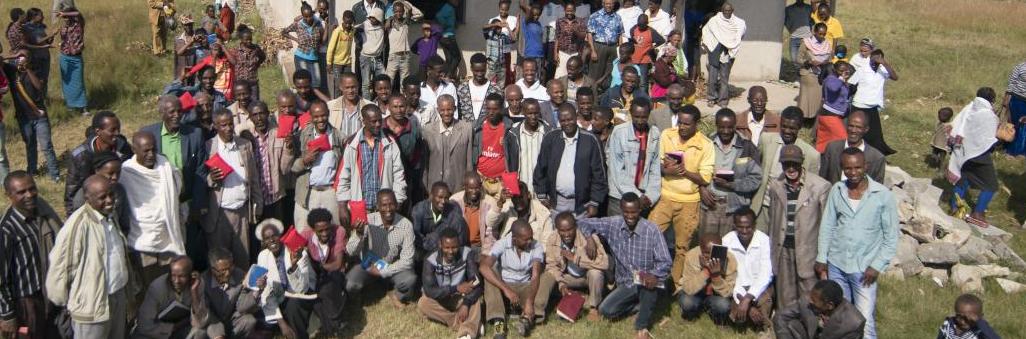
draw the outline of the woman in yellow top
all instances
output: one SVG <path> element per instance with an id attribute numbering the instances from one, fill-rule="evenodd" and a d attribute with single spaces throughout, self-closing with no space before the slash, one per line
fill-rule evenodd
<path id="1" fill-rule="evenodd" d="M 831 15 L 831 9 L 828 3 L 824 2 L 819 2 L 817 9 L 811 16 L 813 24 L 824 23 L 827 27 L 827 39 L 830 43 L 831 46 L 837 46 L 839 39 L 844 38 L 844 33 L 842 25 L 839 20 Z"/>
<path id="2" fill-rule="evenodd" d="M 338 88 L 338 82 L 341 78 L 342 73 L 347 70 L 351 70 L 352 64 L 352 45 L 355 35 L 354 25 L 355 17 L 352 11 L 346 10 L 342 16 L 342 24 L 336 27 L 331 34 L 328 43 L 328 47 L 326 53 L 326 63 L 328 67 L 328 94 L 331 98 L 335 98 L 341 95 L 340 91 Z"/>

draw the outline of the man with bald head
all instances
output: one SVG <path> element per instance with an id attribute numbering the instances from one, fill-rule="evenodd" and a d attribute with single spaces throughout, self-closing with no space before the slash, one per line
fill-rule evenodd
<path id="1" fill-rule="evenodd" d="M 128 249 L 114 213 L 115 197 L 112 184 L 108 178 L 100 175 L 93 175 L 86 179 L 84 186 L 87 203 L 71 214 L 59 232 L 48 259 L 50 264 L 46 276 L 46 297 L 56 305 L 66 308 L 70 314 L 75 338 L 124 338 L 126 334 L 126 315 L 127 295 L 134 295 L 137 287 L 129 272 Z"/>
<path id="2" fill-rule="evenodd" d="M 49 263 L 45 259 L 53 245 L 62 223 L 55 211 L 40 195 L 34 179 L 28 172 L 19 170 L 10 173 L 4 180 L 4 189 L 10 205 L 4 211 L 0 220 L 0 247 L 5 253 L 0 262 L 0 272 L 19 272 L 15 274 L 6 274 L 6 278 L 0 281 L 0 335 L 16 333 L 20 327 L 27 328 L 27 338 L 52 338 L 58 336 L 52 323 L 57 313 L 55 309 L 43 296 L 43 282 Z M 29 235 L 31 241 L 25 241 L 24 235 Z"/>
<path id="3" fill-rule="evenodd" d="M 119 181 L 125 190 L 123 227 L 127 228 L 128 247 L 139 254 L 143 268 L 143 280 L 148 281 L 166 271 L 168 263 L 175 257 L 185 255 L 185 218 L 178 200 L 182 187 L 182 175 L 165 157 L 156 152 L 156 138 L 149 132 L 141 131 L 135 133 L 132 138 L 133 157 L 126 161 L 122 165 Z"/>
<path id="4" fill-rule="evenodd" d="M 207 168 L 202 164 L 207 158 L 206 150 L 204 146 L 205 142 L 202 131 L 193 126 L 181 123 L 182 114 L 179 100 L 175 96 L 165 95 L 158 98 L 158 110 L 162 122 L 143 127 L 139 131 L 148 133 L 154 136 L 154 145 L 156 153 L 163 155 L 171 165 L 181 173 L 182 177 L 181 194 L 178 202 L 189 204 L 187 220 L 191 226 L 187 227 L 188 236 L 192 244 L 203 241 L 197 225 L 201 215 L 206 214 L 208 195 L 208 188 L 206 184 Z M 193 248 L 199 252 L 189 251 L 195 253 L 202 257 L 203 248 Z"/>
<path id="5" fill-rule="evenodd" d="M 339 159 L 341 159 L 345 140 L 338 130 L 329 123 L 329 106 L 323 102 L 317 101 L 312 104 L 310 110 L 310 122 L 299 131 L 299 143 L 295 145 L 297 157 L 291 163 L 290 174 L 296 177 L 295 183 L 296 195 L 295 206 L 285 206 L 284 208 L 294 209 L 294 220 L 298 232 L 308 229 L 307 216 L 310 210 L 321 208 L 327 209 L 332 215 L 332 224 L 338 224 L 339 220 L 334 188 L 333 184 L 338 172 Z M 327 141 L 329 147 L 325 149 L 312 147 L 308 145 L 316 140 L 322 140 Z"/>
<path id="6" fill-rule="evenodd" d="M 772 111 L 767 109 L 768 98 L 766 89 L 762 86 L 755 85 L 748 90 L 748 95 L 747 99 L 750 108 L 737 114 L 737 121 L 736 130 L 738 134 L 758 145 L 763 132 L 780 132 L 780 115 Z"/>
<path id="7" fill-rule="evenodd" d="M 542 140 L 545 134 L 554 127 L 541 118 L 541 104 L 534 98 L 524 100 L 522 105 L 524 116 L 524 121 L 515 123 L 506 135 L 506 145 L 507 153 L 513 162 L 512 168 L 517 169 L 520 180 L 528 184 L 529 189 L 534 193 L 533 182 L 533 173 L 536 166 L 541 147 Z"/>
<path id="8" fill-rule="evenodd" d="M 394 191 L 396 203 L 400 205 L 406 200 L 407 194 L 406 173 L 402 164 L 399 146 L 393 139 L 386 136 L 382 131 L 383 121 L 381 109 L 377 105 L 369 104 L 362 108 L 362 132 L 351 139 L 345 146 L 336 192 L 336 197 L 340 218 L 350 218 L 350 204 L 364 204 L 368 213 L 378 210 L 377 197 L 379 191 L 387 188 Z"/>
<path id="9" fill-rule="evenodd" d="M 520 87 L 514 84 L 511 84 L 505 87 L 504 93 L 505 105 L 504 111 L 506 116 L 514 122 L 519 122 L 524 120 L 522 105 L 524 98 L 523 92 Z"/>
<path id="10" fill-rule="evenodd" d="M 541 101 L 541 119 L 546 122 L 550 126 L 558 126 L 558 108 L 565 103 L 567 103 L 566 86 L 561 82 L 555 79 L 548 81 L 546 89 L 549 99 L 548 101 Z"/>
<path id="11" fill-rule="evenodd" d="M 132 334 L 133 338 L 166 338 L 181 339 L 197 337 L 205 334 L 203 329 L 191 325 L 203 320 L 195 317 L 194 309 L 198 309 L 202 303 L 202 288 L 199 277 L 199 272 L 194 271 L 193 263 L 188 257 L 180 256 L 173 259 L 170 265 L 170 270 L 151 282 L 146 292 L 142 303 L 139 307 L 136 326 Z M 159 317 L 163 311 L 170 308 L 180 308 L 189 311 L 189 315 Z"/>
<path id="12" fill-rule="evenodd" d="M 436 106 L 439 118 L 424 126 L 422 130 L 423 136 L 428 152 L 424 183 L 444 182 L 454 190 L 462 190 L 464 181 L 464 175 L 471 167 L 470 149 L 472 138 L 472 130 L 471 121 L 455 119 L 456 101 L 452 96 L 445 94 L 439 97 Z"/>
<path id="13" fill-rule="evenodd" d="M 666 99 L 665 104 L 661 103 L 654 104 L 654 107 L 649 117 L 649 123 L 657 127 L 661 130 L 667 130 L 676 127 L 677 118 L 676 114 L 680 112 L 683 108 L 683 100 L 685 96 L 684 88 L 679 83 L 674 83 L 667 88 Z"/>
<path id="14" fill-rule="evenodd" d="M 821 156 L 819 175 L 831 183 L 846 180 L 841 164 L 841 154 L 846 148 L 853 147 L 862 150 L 865 157 L 866 167 L 866 174 L 879 184 L 884 182 L 886 160 L 884 155 L 877 149 L 865 142 L 864 138 L 870 127 L 865 112 L 855 109 L 848 117 L 846 127 L 847 136 L 846 140 L 836 140 L 828 143 Z"/>
<path id="15" fill-rule="evenodd" d="M 538 198 L 548 207 L 558 212 L 569 211 L 579 215 L 586 212 L 589 217 L 596 217 L 599 212 L 599 206 L 604 202 L 609 191 L 603 160 L 602 148 L 597 137 L 589 132 L 578 129 L 576 110 L 572 105 L 565 103 L 559 107 L 559 130 L 550 131 L 543 137 L 537 163 L 533 173 L 533 188 Z"/>

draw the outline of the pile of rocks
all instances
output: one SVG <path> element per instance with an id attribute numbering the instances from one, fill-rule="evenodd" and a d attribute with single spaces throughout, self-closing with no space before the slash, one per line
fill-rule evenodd
<path id="1" fill-rule="evenodd" d="M 939 205 L 943 190 L 933 185 L 929 178 L 915 178 L 897 167 L 887 166 L 884 184 L 892 190 L 897 202 L 901 233 L 897 247 L 897 253 L 885 275 L 899 280 L 916 275 L 924 276 L 943 286 L 950 282 L 961 288 L 963 292 L 983 292 L 983 278 L 995 277 L 1003 290 L 1008 293 L 1026 291 L 1026 286 L 1017 282 L 1023 280 L 1026 262 L 1006 244 L 1013 235 L 996 227 L 981 228 L 948 215 Z"/>

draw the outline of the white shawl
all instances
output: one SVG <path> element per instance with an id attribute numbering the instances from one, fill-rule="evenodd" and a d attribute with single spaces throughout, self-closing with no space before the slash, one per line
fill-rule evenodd
<path id="1" fill-rule="evenodd" d="M 710 53 L 714 50 L 718 44 L 723 45 L 727 50 L 730 59 L 736 58 L 738 53 L 741 42 L 746 30 L 746 24 L 744 20 L 740 18 L 735 14 L 728 19 L 721 12 L 710 18 L 703 28 L 702 35 L 702 43 Z M 724 61 L 721 56 L 721 61 Z"/>
<path id="2" fill-rule="evenodd" d="M 297 263 L 297 269 L 291 273 L 287 272 L 291 267 L 292 252 L 282 243 L 282 248 L 287 277 L 280 276 L 275 257 L 270 250 L 264 249 L 258 254 L 257 265 L 267 269 L 267 284 L 260 296 L 259 303 L 265 315 L 265 322 L 274 323 L 283 317 L 279 308 L 285 297 L 307 294 L 316 288 L 316 275 L 311 265 L 308 253 L 304 253 Z M 289 289 L 285 291 L 283 281 L 286 277 L 289 283 Z"/>
<path id="3" fill-rule="evenodd" d="M 158 155 L 154 170 L 147 168 L 138 163 L 137 155 L 123 163 L 119 181 L 124 187 L 126 192 L 127 206 L 130 210 L 128 242 L 130 247 L 140 252 L 185 254 L 182 226 L 182 216 L 178 201 L 182 179 L 181 174 L 162 155 Z"/>
<path id="4" fill-rule="evenodd" d="M 954 138 L 962 137 L 962 144 L 954 146 L 947 168 L 947 179 L 953 183 L 961 177 L 961 169 L 965 162 L 982 154 L 992 147 L 998 141 L 995 135 L 999 122 L 990 102 L 985 99 L 976 97 L 972 102 L 964 107 L 953 120 L 952 129 L 949 136 Z"/>

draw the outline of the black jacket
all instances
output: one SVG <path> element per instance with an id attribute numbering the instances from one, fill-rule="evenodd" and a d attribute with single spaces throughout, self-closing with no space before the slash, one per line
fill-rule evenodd
<path id="1" fill-rule="evenodd" d="M 188 200 L 191 213 L 197 213 L 202 209 L 208 207 L 207 180 L 208 170 L 204 164 L 207 158 L 205 143 L 201 130 L 191 125 L 181 124 L 179 130 L 182 149 L 182 174 L 184 187 L 182 189 L 182 201 Z M 162 137 L 161 133 L 163 122 L 143 127 L 140 131 L 150 132 L 155 136 L 156 150 L 159 154 L 164 154 L 162 147 Z"/>
<path id="2" fill-rule="evenodd" d="M 460 246 L 465 246 L 469 245 L 469 229 L 466 222 L 463 217 L 462 210 L 456 202 L 451 201 L 447 201 L 444 206 L 442 211 L 442 215 L 438 222 L 434 222 L 430 198 L 416 204 L 412 209 L 411 214 L 411 219 L 416 240 L 415 241 L 417 249 L 423 253 L 430 253 L 438 250 L 439 233 L 446 228 L 453 228 L 459 235 Z"/>
<path id="3" fill-rule="evenodd" d="M 456 286 L 461 283 L 474 281 L 478 282 L 470 292 L 462 297 L 461 304 L 469 307 L 478 301 L 483 293 L 484 285 L 478 273 L 479 257 L 478 252 L 464 245 L 456 255 L 457 261 L 447 268 L 441 265 L 440 253 L 436 251 L 429 255 L 424 261 L 421 279 L 424 293 L 429 299 L 442 300 L 459 296 Z"/>
<path id="4" fill-rule="evenodd" d="M 482 150 L 482 138 L 483 125 L 486 119 L 486 115 L 482 115 L 478 120 L 474 122 L 472 135 L 471 148 L 471 156 L 472 168 L 477 169 L 478 165 L 478 160 Z M 518 169 L 511 162 L 514 157 L 510 157 L 510 151 L 506 137 L 512 128 L 514 123 L 508 116 L 504 116 L 502 120 L 504 124 L 504 133 L 502 143 L 505 153 L 506 160 L 505 161 L 507 171 L 515 171 Z"/>
<path id="5" fill-rule="evenodd" d="M 519 154 L 521 149 L 519 135 L 523 128 L 523 121 L 515 123 L 514 127 L 508 130 L 503 144 L 506 152 L 508 168 L 512 169 L 512 171 L 517 171 L 519 168 Z M 553 129 L 543 120 L 539 122 L 539 128 L 543 134 L 550 132 Z"/>
<path id="6" fill-rule="evenodd" d="M 83 143 L 71 150 L 67 168 L 68 174 L 65 184 L 64 205 L 66 212 L 67 217 L 85 202 L 81 192 L 84 181 L 90 176 L 95 173 L 92 162 L 93 156 L 96 152 L 94 146 L 95 136 L 91 136 Z M 124 136 L 116 136 L 114 150 L 123 163 L 133 156 L 133 152 L 127 140 Z"/>
<path id="7" fill-rule="evenodd" d="M 834 140 L 828 144 L 820 156 L 821 158 L 819 171 L 818 175 L 831 183 L 835 183 L 841 180 L 843 176 L 843 171 L 840 164 L 842 152 L 845 150 L 846 140 Z M 865 146 L 864 157 L 865 155 L 866 174 L 878 183 L 884 183 L 886 160 L 884 155 L 878 150 L 864 142 Z"/>
<path id="8" fill-rule="evenodd" d="M 581 214 L 588 205 L 600 205 L 608 194 L 608 184 L 603 159 L 602 148 L 597 137 L 591 133 L 578 129 L 575 162 L 573 168 L 575 192 L 575 214 Z M 565 145 L 563 130 L 556 129 L 547 133 L 543 138 L 538 159 L 533 175 L 533 184 L 535 192 L 539 200 L 548 199 L 554 203 L 557 195 L 556 187 L 557 175 Z"/>

